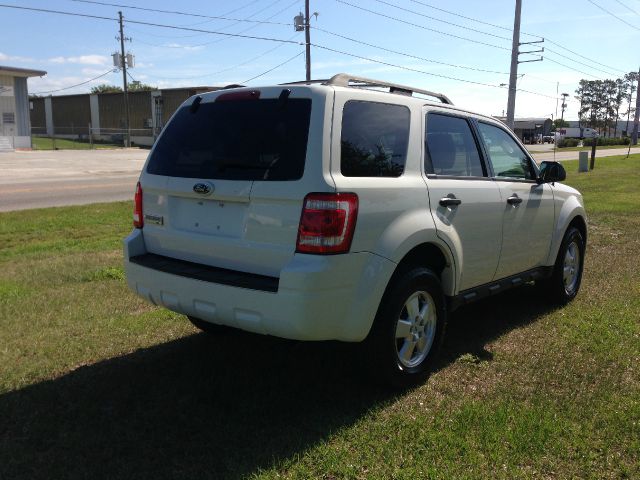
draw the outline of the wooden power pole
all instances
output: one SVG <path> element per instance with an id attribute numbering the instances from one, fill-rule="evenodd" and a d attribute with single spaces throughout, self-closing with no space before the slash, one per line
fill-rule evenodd
<path id="1" fill-rule="evenodd" d="M 311 70 L 310 47 L 310 4 L 309 6 L 310 0 L 305 0 L 305 32 L 306 54 L 306 80 L 308 83 L 311 79 Z"/>
<path id="2" fill-rule="evenodd" d="M 127 74 L 126 70 L 127 66 L 127 62 L 125 54 L 124 41 L 125 41 L 123 25 L 123 19 L 122 12 L 119 10 L 119 37 L 121 49 L 121 65 L 123 76 L 124 107 L 125 111 L 125 136 L 124 147 L 130 147 L 130 117 L 128 95 L 128 91 Z"/>

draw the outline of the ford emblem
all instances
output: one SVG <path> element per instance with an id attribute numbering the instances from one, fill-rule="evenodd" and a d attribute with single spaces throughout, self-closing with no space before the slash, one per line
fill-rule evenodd
<path id="1" fill-rule="evenodd" d="M 213 186 L 209 184 L 205 183 L 196 183 L 193 187 L 194 192 L 202 195 L 206 195 L 210 194 L 213 190 Z"/>

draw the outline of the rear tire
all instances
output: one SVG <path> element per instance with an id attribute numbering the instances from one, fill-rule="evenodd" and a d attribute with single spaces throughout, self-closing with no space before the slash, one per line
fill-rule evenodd
<path id="1" fill-rule="evenodd" d="M 406 388 L 424 381 L 428 376 L 443 341 L 446 323 L 446 305 L 439 278 L 431 270 L 424 268 L 414 268 L 398 276 L 389 286 L 383 297 L 370 333 L 366 340 L 369 366 L 374 377 L 388 385 L 399 388 Z"/>
<path id="2" fill-rule="evenodd" d="M 564 236 L 558 253 L 553 272 L 551 277 L 542 282 L 542 286 L 546 291 L 547 295 L 556 303 L 562 305 L 566 304 L 575 298 L 580 288 L 584 263 L 585 243 L 581 233 L 576 227 L 569 227 Z"/>
<path id="3" fill-rule="evenodd" d="M 190 316 L 186 316 L 194 326 L 204 332 L 211 335 L 227 335 L 235 330 L 230 327 L 222 325 L 212 323 Z"/>

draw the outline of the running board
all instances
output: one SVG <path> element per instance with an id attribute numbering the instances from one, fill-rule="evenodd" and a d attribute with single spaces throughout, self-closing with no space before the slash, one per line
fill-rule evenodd
<path id="1" fill-rule="evenodd" d="M 452 311 L 464 305 L 477 301 L 522 285 L 526 283 L 550 277 L 553 271 L 553 266 L 535 268 L 519 274 L 508 277 L 473 288 L 462 291 L 457 295 L 452 297 L 448 297 L 448 302 L 449 310 Z"/>

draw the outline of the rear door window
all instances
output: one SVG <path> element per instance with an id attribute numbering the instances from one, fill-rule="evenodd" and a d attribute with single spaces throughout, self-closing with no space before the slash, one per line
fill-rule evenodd
<path id="1" fill-rule="evenodd" d="M 403 174 L 406 161 L 409 135 L 410 113 L 406 106 L 362 101 L 348 101 L 344 106 L 342 122 L 341 143 L 341 174 L 348 177 L 397 177 Z"/>
<path id="2" fill-rule="evenodd" d="M 425 140 L 426 144 L 425 167 L 427 173 L 445 176 L 468 177 L 481 177 L 485 174 L 475 138 L 466 119 L 449 115 L 431 113 L 427 115 Z"/>
<path id="3" fill-rule="evenodd" d="M 196 110 L 187 106 L 181 107 L 167 126 L 152 152 L 147 169 L 147 173 L 175 177 L 240 180 L 296 180 L 302 177 L 304 170 L 310 119 L 311 99 L 289 99 L 285 102 L 280 102 L 276 98 L 255 100 L 241 100 L 201 103 Z"/>

